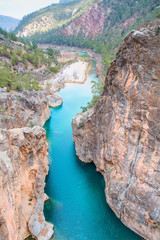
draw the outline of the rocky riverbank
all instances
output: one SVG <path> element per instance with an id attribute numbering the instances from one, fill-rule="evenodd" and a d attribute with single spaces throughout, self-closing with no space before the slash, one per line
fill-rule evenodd
<path id="1" fill-rule="evenodd" d="M 49 240 L 53 234 L 53 225 L 46 222 L 43 213 L 44 200 L 46 199 L 46 195 L 44 194 L 45 178 L 48 173 L 48 145 L 46 139 L 46 133 L 42 126 L 50 116 L 50 111 L 48 105 L 56 106 L 61 104 L 62 98 L 54 94 L 47 97 L 47 93 L 43 91 L 28 91 L 7 93 L 5 88 L 0 90 L 0 191 L 1 195 L 0 202 L 0 240 L 22 240 L 31 234 L 41 240 Z"/>
<path id="2" fill-rule="evenodd" d="M 94 162 L 98 170 L 103 174 L 105 181 L 105 190 L 107 202 L 112 209 L 125 225 L 145 239 L 156 240 L 160 240 L 160 177 L 159 173 L 160 163 L 159 159 L 160 153 L 160 69 L 160 49 L 159 26 L 148 29 L 142 29 L 139 31 L 132 31 L 124 40 L 117 54 L 116 58 L 108 69 L 103 93 L 99 101 L 94 108 L 84 113 L 78 114 L 73 120 L 73 137 L 75 144 L 77 154 L 81 161 L 88 162 Z"/>

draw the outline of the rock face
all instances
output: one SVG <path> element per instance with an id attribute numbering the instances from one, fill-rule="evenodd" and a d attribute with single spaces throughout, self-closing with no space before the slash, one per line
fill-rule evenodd
<path id="1" fill-rule="evenodd" d="M 47 102 L 47 94 L 43 91 L 23 91 L 23 93 L 14 93 L 8 94 L 4 91 L 6 90 L 1 90 L 0 93 L 0 108 L 1 106 L 0 113 L 0 128 L 7 128 L 7 129 L 24 127 L 28 126 L 29 127 L 33 127 L 34 125 L 38 125 L 43 126 L 46 120 L 50 117 L 50 113 Z"/>
<path id="2" fill-rule="evenodd" d="M 100 7 L 98 3 L 94 5 L 83 14 L 81 16 L 77 18 L 71 23 L 63 30 L 62 30 L 61 34 L 63 34 L 66 36 L 74 35 L 78 35 L 82 31 L 84 36 L 87 37 L 91 37 L 93 38 L 97 36 L 102 34 L 104 29 L 105 22 L 105 18 L 107 14 L 111 11 L 109 9 L 105 10 L 104 8 Z"/>
<path id="3" fill-rule="evenodd" d="M 78 114 L 73 120 L 73 138 L 75 143 L 77 154 L 82 161 L 87 162 L 94 162 L 97 168 L 104 176 L 106 186 L 105 190 L 107 202 L 115 213 L 126 226 L 146 239 L 155 240 L 160 240 L 160 34 L 159 27 L 148 29 L 142 29 L 139 31 L 132 31 L 124 40 L 117 54 L 116 58 L 108 69 L 103 93 L 99 101 L 95 107 L 87 112 Z"/>
<path id="4" fill-rule="evenodd" d="M 53 94 L 55 95 L 48 95 L 47 97 L 48 105 L 53 108 L 60 106 L 63 102 L 63 98 L 58 94 Z"/>
<path id="5" fill-rule="evenodd" d="M 46 132 L 41 126 L 50 117 L 50 112 L 45 98 L 45 94 L 43 91 L 37 92 L 32 92 L 26 91 L 21 93 L 7 94 L 2 88 L 0 91 L 0 196 L 0 240 L 22 240 L 31 234 L 41 240 L 48 240 L 53 234 L 53 226 L 45 221 L 43 214 L 44 198 L 46 197 L 44 193 L 45 182 L 45 178 L 48 172 L 48 163 L 47 154 L 48 146 L 46 140 Z M 32 120 L 34 126 L 30 126 Z"/>

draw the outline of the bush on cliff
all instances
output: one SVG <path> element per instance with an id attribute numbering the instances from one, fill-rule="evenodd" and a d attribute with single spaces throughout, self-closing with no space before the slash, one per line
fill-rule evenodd
<path id="1" fill-rule="evenodd" d="M 95 82 L 97 81 L 92 81 L 92 95 L 93 93 L 91 101 L 87 103 L 87 106 L 85 107 L 82 106 L 81 108 L 83 112 L 84 112 L 91 108 L 95 106 L 99 99 L 101 94 L 102 94 L 103 90 L 104 83 L 100 82 L 101 81 Z"/>

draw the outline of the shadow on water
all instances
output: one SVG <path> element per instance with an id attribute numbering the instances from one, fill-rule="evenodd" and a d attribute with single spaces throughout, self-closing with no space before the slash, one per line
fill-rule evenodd
<path id="1" fill-rule="evenodd" d="M 72 138 L 72 131 L 71 122 L 74 115 L 80 111 L 80 106 L 85 106 L 87 102 L 91 99 L 91 81 L 96 80 L 97 82 L 95 63 L 94 63 L 93 68 L 89 75 L 86 83 L 82 85 L 76 84 L 66 84 L 66 87 L 60 91 L 64 101 L 63 105 L 55 109 L 51 109 L 51 118 L 46 122 L 45 127 L 47 135 L 47 140 L 49 144 L 49 154 L 50 164 L 49 173 L 46 179 L 46 184 L 45 191 L 51 199 L 45 203 L 44 212 L 46 220 L 54 224 L 54 232 L 55 230 L 54 240 L 136 240 L 140 239 L 139 237 L 123 225 L 106 203 L 104 189 L 105 185 L 102 175 L 96 171 L 94 164 L 85 164 L 79 161 L 76 155 L 74 144 Z"/>

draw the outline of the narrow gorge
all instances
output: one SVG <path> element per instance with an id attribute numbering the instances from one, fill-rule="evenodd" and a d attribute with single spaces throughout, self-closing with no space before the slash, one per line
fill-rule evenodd
<path id="1" fill-rule="evenodd" d="M 84 239 L 109 240 L 113 239 L 116 240 L 139 240 L 139 237 L 123 225 L 106 203 L 104 191 L 104 181 L 101 174 L 97 173 L 94 164 L 84 164 L 76 157 L 75 148 L 72 137 L 72 129 L 71 122 L 75 114 L 80 111 L 81 106 L 85 106 L 92 97 L 92 88 L 93 82 L 100 82 L 96 75 L 96 62 L 92 59 L 92 68 L 85 83 L 81 84 L 70 83 L 65 85 L 65 88 L 60 90 L 59 94 L 63 97 L 63 105 L 55 109 L 51 109 L 51 118 L 46 122 L 45 127 L 47 135 L 47 140 L 49 144 L 49 158 L 50 162 L 49 173 L 46 179 L 46 184 L 45 191 L 50 199 L 45 203 L 44 212 L 46 220 L 54 224 L 54 240 L 80 240 Z M 88 57 L 87 53 L 79 52 L 77 53 L 82 57 Z"/>
<path id="2" fill-rule="evenodd" d="M 58 69 L 54 75 L 51 71 L 44 71 L 47 65 L 42 64 L 41 74 L 47 78 L 37 81 L 37 90 L 11 89 L 11 85 L 0 89 L 0 191 L 1 195 L 0 204 L 0 240 L 27 240 L 31 239 L 46 240 L 52 239 L 59 240 L 138 240 L 142 238 L 149 240 L 160 240 L 160 234 L 160 84 L 160 26 L 150 28 L 143 28 L 139 30 L 130 32 L 125 38 L 120 47 L 115 59 L 107 71 L 103 92 L 94 108 L 87 109 L 86 106 L 93 96 L 93 85 L 101 80 L 97 76 L 101 72 L 99 64 L 93 57 L 84 52 L 64 48 L 61 53 L 66 51 L 71 60 L 66 61 L 67 54 L 59 54 L 58 59 L 64 60 L 59 64 L 57 58 Z M 54 62 L 51 69 L 55 70 L 57 66 Z M 16 71 L 14 65 L 11 74 Z M 26 51 L 31 53 L 31 48 Z M 58 94 L 53 93 L 59 90 Z"/>
<path id="3" fill-rule="evenodd" d="M 75 142 L 76 152 L 81 161 L 87 163 L 92 162 L 96 165 L 97 171 L 101 172 L 105 181 L 105 191 L 107 203 L 125 225 L 145 239 L 156 240 L 160 240 L 160 146 L 160 43 L 159 26 L 148 29 L 143 29 L 129 33 L 122 43 L 114 61 L 111 64 L 110 68 L 108 69 L 103 93 L 95 107 L 83 113 L 82 112 L 75 116 L 72 123 L 73 129 L 73 138 Z"/>

